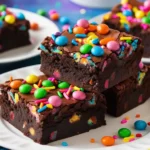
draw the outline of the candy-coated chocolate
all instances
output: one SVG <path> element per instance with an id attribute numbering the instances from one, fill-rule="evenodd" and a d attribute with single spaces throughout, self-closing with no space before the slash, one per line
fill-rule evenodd
<path id="1" fill-rule="evenodd" d="M 57 13 L 57 11 L 53 9 L 49 11 L 49 15 L 53 15 L 51 14 Z"/>
<path id="2" fill-rule="evenodd" d="M 87 28 L 89 27 L 89 22 L 88 21 L 84 19 L 81 19 L 77 21 L 77 25 L 80 27 Z"/>
<path id="3" fill-rule="evenodd" d="M 99 43 L 99 39 L 97 38 L 96 38 L 92 40 L 93 45 L 94 44 L 98 44 Z"/>
<path id="4" fill-rule="evenodd" d="M 74 27 L 73 29 L 73 33 L 76 34 L 84 34 L 85 33 L 85 29 L 82 27 Z"/>
<path id="5" fill-rule="evenodd" d="M 45 97 L 46 97 L 47 93 L 47 91 L 46 90 L 42 88 L 37 88 L 39 89 L 36 89 L 34 93 L 34 97 L 37 99 L 41 99 Z"/>
<path id="6" fill-rule="evenodd" d="M 58 13 L 54 13 L 50 15 L 50 19 L 56 21 L 59 19 L 59 14 Z"/>
<path id="7" fill-rule="evenodd" d="M 19 88 L 19 92 L 23 94 L 27 94 L 30 93 L 31 89 L 32 89 L 31 85 L 27 84 L 22 84 Z"/>
<path id="8" fill-rule="evenodd" d="M 67 82 L 62 82 L 58 84 L 58 88 L 62 89 L 69 88 L 70 84 Z"/>
<path id="9" fill-rule="evenodd" d="M 70 22 L 69 18 L 64 16 L 59 18 L 61 19 L 59 20 L 62 25 L 69 24 Z"/>
<path id="10" fill-rule="evenodd" d="M 39 78 L 35 75 L 32 74 L 26 77 L 26 82 L 30 84 L 34 84 L 38 82 Z"/>
<path id="11" fill-rule="evenodd" d="M 37 12 L 37 14 L 42 15 L 40 16 L 45 16 L 46 15 L 46 11 L 43 9 L 39 9 Z"/>
<path id="12" fill-rule="evenodd" d="M 2 12 L 6 10 L 6 5 L 2 4 L 4 5 L 0 5 L 0 12 Z"/>
<path id="13" fill-rule="evenodd" d="M 80 52 L 83 54 L 87 54 L 91 52 L 92 46 L 89 44 L 85 44 L 80 47 Z"/>
<path id="14" fill-rule="evenodd" d="M 64 31 L 69 29 L 70 25 L 67 24 L 63 26 L 62 29 Z"/>
<path id="15" fill-rule="evenodd" d="M 131 135 L 131 131 L 129 129 L 125 128 L 121 128 L 118 132 L 119 137 L 123 138 L 128 137 Z"/>
<path id="16" fill-rule="evenodd" d="M 49 80 L 45 80 L 42 82 L 42 86 L 47 87 L 49 87 L 54 86 L 53 82 L 52 82 Z"/>
<path id="17" fill-rule="evenodd" d="M 90 24 L 88 28 L 88 31 L 96 31 L 97 30 L 97 26 L 95 25 Z"/>
<path id="18" fill-rule="evenodd" d="M 4 24 L 4 23 L 1 19 L 0 21 L 0 28 L 2 28 Z"/>
<path id="19" fill-rule="evenodd" d="M 18 80 L 15 80 L 10 83 L 10 87 L 13 89 L 17 89 L 15 90 L 20 89 L 18 88 L 22 85 L 22 81 Z"/>
<path id="20" fill-rule="evenodd" d="M 135 14 L 135 17 L 139 19 L 143 18 L 145 14 L 144 13 L 144 12 L 139 10 L 139 12 L 138 10 Z"/>
<path id="21" fill-rule="evenodd" d="M 150 0 L 146 0 L 144 3 L 144 5 L 146 8 L 150 8 Z"/>
<path id="22" fill-rule="evenodd" d="M 25 18 L 24 14 L 22 13 L 16 13 L 16 18 L 20 20 L 24 20 Z"/>
<path id="23" fill-rule="evenodd" d="M 105 146 L 113 146 L 115 143 L 115 139 L 113 137 L 109 136 L 105 136 L 101 139 L 101 143 Z"/>
<path id="24" fill-rule="evenodd" d="M 7 22 L 9 24 L 14 24 L 16 19 L 15 18 L 13 15 L 6 15 L 5 18 L 5 22 Z"/>
<path id="25" fill-rule="evenodd" d="M 56 95 L 57 96 L 53 95 L 55 96 L 50 96 L 48 100 L 49 104 L 52 104 L 52 106 L 57 107 L 61 106 L 62 102 L 62 101 L 60 97 Z"/>
<path id="26" fill-rule="evenodd" d="M 128 16 L 132 16 L 133 15 L 131 10 L 127 10 L 123 11 L 123 14 L 128 17 Z"/>
<path id="27" fill-rule="evenodd" d="M 80 91 L 75 91 L 74 93 L 73 91 L 72 97 L 77 100 L 85 100 L 86 96 L 86 94 L 84 92 Z"/>
<path id="28" fill-rule="evenodd" d="M 150 18 L 148 17 L 143 17 L 142 20 L 143 23 L 150 24 Z"/>
<path id="29" fill-rule="evenodd" d="M 109 41 L 107 44 L 107 48 L 112 51 L 114 51 L 119 50 L 120 46 L 118 42 L 116 41 Z"/>
<path id="30" fill-rule="evenodd" d="M 97 26 L 97 32 L 104 35 L 108 33 L 109 31 L 109 27 L 105 24 L 101 24 Z"/>
<path id="31" fill-rule="evenodd" d="M 109 42 L 112 41 L 116 40 L 115 39 L 111 37 L 106 37 L 108 38 L 101 39 L 100 42 L 101 45 L 105 45 Z"/>
<path id="32" fill-rule="evenodd" d="M 99 57 L 99 56 L 103 56 L 104 55 L 104 51 L 103 48 L 102 48 L 99 46 L 94 46 L 91 50 L 92 55 Z"/>
<path id="33" fill-rule="evenodd" d="M 59 46 L 64 46 L 68 44 L 68 38 L 65 36 L 60 36 L 56 38 L 55 43 Z"/>
<path id="34" fill-rule="evenodd" d="M 147 126 L 147 123 L 145 121 L 141 120 L 137 120 L 134 124 L 134 128 L 137 130 L 145 130 Z"/>
<path id="35" fill-rule="evenodd" d="M 32 22 L 34 23 L 30 23 L 30 29 L 34 30 L 38 30 L 39 28 L 39 27 L 38 23 Z"/>

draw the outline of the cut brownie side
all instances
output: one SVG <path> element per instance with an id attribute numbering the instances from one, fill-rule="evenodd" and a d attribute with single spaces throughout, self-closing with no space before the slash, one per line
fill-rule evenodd
<path id="1" fill-rule="evenodd" d="M 145 47 L 144 48 L 144 57 L 150 57 L 150 51 L 149 53 L 150 45 L 150 41 L 149 43 L 150 37 L 150 21 L 149 16 L 150 10 L 150 6 L 146 6 L 146 4 L 144 4 L 148 2 L 148 0 L 145 1 L 145 3 L 140 2 L 137 0 L 130 0 L 125 3 L 118 4 L 118 5 L 113 8 L 111 13 L 106 14 L 104 17 L 103 23 L 107 24 L 108 25 L 112 28 L 123 32 L 126 32 L 133 35 L 141 38 Z"/>
<path id="2" fill-rule="evenodd" d="M 134 76 L 132 77 L 107 90 L 103 93 L 105 95 L 107 102 L 107 110 L 109 114 L 117 117 L 132 109 L 145 102 L 150 96 L 150 92 L 149 88 L 150 82 L 149 83 L 150 77 L 150 68 L 146 66 Z"/>
<path id="3" fill-rule="evenodd" d="M 38 77 L 38 81 L 33 79 L 32 84 L 28 84 L 28 79 L 25 84 L 25 80 L 19 79 L 14 80 L 10 82 L 9 81 L 2 85 L 0 85 L 0 102 L 2 117 L 15 127 L 20 130 L 24 134 L 35 141 L 42 144 L 46 144 L 50 142 L 80 134 L 101 126 L 106 124 L 105 121 L 105 114 L 106 108 L 104 95 L 100 94 L 96 94 L 89 92 L 83 91 L 85 92 L 80 91 L 80 88 L 71 85 L 65 89 L 61 86 L 67 86 L 68 83 L 61 82 L 52 78 L 53 82 L 49 82 L 45 76 Z M 42 88 L 42 95 L 45 88 L 47 92 L 45 97 L 39 99 L 38 94 Z M 28 90 L 28 93 L 24 94 L 21 92 L 25 92 L 24 86 L 26 86 L 26 93 Z M 15 87 L 13 81 L 17 82 Z M 40 87 L 40 82 L 42 84 Z M 37 87 L 39 85 L 40 89 Z M 49 87 L 46 86 L 49 84 Z M 27 89 L 31 87 L 31 89 Z"/>
<path id="4" fill-rule="evenodd" d="M 75 29 L 80 27 L 74 27 L 74 28 L 52 36 L 53 37 L 47 37 L 42 43 L 39 48 L 41 51 L 41 70 L 45 75 L 49 76 L 53 76 L 61 80 L 64 80 L 76 85 L 84 88 L 89 91 L 100 92 L 104 91 L 109 88 L 130 77 L 135 74 L 139 70 L 138 65 L 141 59 L 143 52 L 143 47 L 139 38 L 124 33 L 118 32 L 120 31 L 110 29 L 103 24 L 97 25 L 89 24 L 89 28 L 94 26 L 95 30 L 91 32 L 87 28 L 82 30 L 87 34 L 76 34 Z M 108 28 L 108 33 L 103 34 L 99 31 L 99 27 L 104 27 Z M 59 42 L 61 38 L 65 38 L 68 42 L 63 47 Z M 83 49 L 90 50 L 87 52 L 83 52 Z"/>
<path id="5" fill-rule="evenodd" d="M 0 21 L 0 52 L 5 52 L 3 51 L 7 50 L 23 46 L 31 44 L 30 39 L 29 33 L 30 25 L 29 21 L 25 19 L 25 16 L 21 13 L 14 13 L 10 12 L 6 7 L 4 11 L 0 13 L 1 20 Z"/>

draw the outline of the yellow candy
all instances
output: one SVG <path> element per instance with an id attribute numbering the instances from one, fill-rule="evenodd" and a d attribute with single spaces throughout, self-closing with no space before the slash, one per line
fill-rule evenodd
<path id="1" fill-rule="evenodd" d="M 132 9 L 134 13 L 138 11 L 139 11 L 137 7 L 133 7 L 133 9 Z"/>
<path id="2" fill-rule="evenodd" d="M 32 106 L 32 110 L 31 108 L 32 113 L 36 113 L 36 107 L 34 106 Z"/>
<path id="3" fill-rule="evenodd" d="M 29 132 L 33 137 L 35 135 L 35 131 L 34 128 L 31 127 L 29 130 Z"/>
<path id="4" fill-rule="evenodd" d="M 125 138 L 124 137 L 123 142 L 129 142 L 129 138 Z"/>
<path id="5" fill-rule="evenodd" d="M 42 103 L 41 102 L 39 108 L 42 108 L 44 104 Z"/>
<path id="6" fill-rule="evenodd" d="M 38 89 L 40 87 L 36 84 L 33 85 L 35 89 Z"/>
<path id="7" fill-rule="evenodd" d="M 35 75 L 32 74 L 26 77 L 26 82 L 30 84 L 34 84 L 38 82 L 39 78 Z"/>
<path id="8" fill-rule="evenodd" d="M 132 40 L 132 37 L 121 37 L 120 40 Z"/>
<path id="9" fill-rule="evenodd" d="M 19 100 L 19 96 L 16 92 L 15 94 L 15 101 L 17 104 Z"/>
<path id="10" fill-rule="evenodd" d="M 126 15 L 125 17 L 122 13 L 117 13 L 116 15 L 122 19 L 126 19 Z"/>
<path id="11" fill-rule="evenodd" d="M 45 87 L 42 89 L 48 90 L 52 90 L 56 88 L 57 87 L 53 86 L 51 87 Z"/>
<path id="12" fill-rule="evenodd" d="M 121 4 L 123 5 L 128 3 L 128 0 L 121 0 Z"/>
<path id="13" fill-rule="evenodd" d="M 145 14 L 144 13 L 144 12 L 139 10 L 139 11 L 136 12 L 135 15 L 136 18 L 139 19 L 143 18 Z"/>
<path id="14" fill-rule="evenodd" d="M 12 15 L 6 15 L 5 19 L 5 23 L 6 22 L 10 24 L 14 24 L 15 20 L 16 20 L 14 16 Z"/>
<path id="15" fill-rule="evenodd" d="M 73 90 L 78 91 L 80 91 L 80 88 L 76 86 L 75 87 L 74 85 Z"/>
<path id="16" fill-rule="evenodd" d="M 121 18 L 120 23 L 122 24 L 126 23 L 124 24 L 128 24 L 130 23 L 126 20 L 122 19 Z"/>
<path id="17" fill-rule="evenodd" d="M 50 104 L 45 105 L 47 106 L 47 108 L 53 109 L 53 106 Z"/>
<path id="18" fill-rule="evenodd" d="M 109 20 L 111 15 L 112 14 L 108 13 L 104 15 L 103 18 L 105 20 Z"/>
<path id="19" fill-rule="evenodd" d="M 95 35 L 95 33 L 93 32 L 89 32 L 87 35 L 87 37 L 92 36 L 90 35 Z"/>

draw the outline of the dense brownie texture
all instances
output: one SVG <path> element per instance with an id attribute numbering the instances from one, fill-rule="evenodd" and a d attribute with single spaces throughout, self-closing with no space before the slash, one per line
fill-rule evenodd
<path id="1" fill-rule="evenodd" d="M 100 41 L 107 38 L 112 38 L 120 44 L 120 49 L 117 51 L 112 51 L 108 49 L 106 45 L 97 45 L 103 47 L 104 51 L 104 56 L 98 57 L 94 56 L 90 53 L 88 58 L 81 58 L 85 56 L 80 53 L 80 47 L 85 43 L 78 43 L 78 46 L 73 45 L 72 42 L 76 35 L 67 31 L 62 32 L 61 35 L 66 36 L 70 42 L 65 46 L 58 46 L 55 42 L 51 37 L 47 37 L 42 43 L 39 48 L 41 51 L 41 66 L 40 70 L 47 76 L 53 76 L 61 80 L 64 80 L 77 86 L 82 87 L 89 91 L 97 92 L 101 92 L 121 82 L 135 74 L 139 70 L 138 65 L 141 59 L 143 52 L 143 47 L 139 38 L 138 38 L 116 30 L 110 29 L 109 33 L 104 35 L 100 34 L 96 31 L 91 33 L 95 34 Z M 121 40 L 122 37 L 127 37 L 131 38 L 130 43 L 127 43 L 127 40 Z M 92 42 L 93 38 L 90 37 Z M 86 42 L 86 39 L 82 40 Z"/>
<path id="2" fill-rule="evenodd" d="M 128 79 L 111 88 L 107 90 L 103 93 L 105 96 L 107 101 L 107 105 L 108 109 L 107 110 L 109 114 L 117 117 L 134 108 L 141 104 L 143 104 L 150 96 L 150 87 L 149 89 L 150 83 L 150 67 L 149 69 L 146 65 L 142 70 L 138 72 L 138 76 L 137 73 L 135 76 L 131 77 Z"/>
<path id="3" fill-rule="evenodd" d="M 37 142 L 42 144 L 46 144 L 60 139 L 69 137 L 83 133 L 106 124 L 104 117 L 106 108 L 105 103 L 105 97 L 101 94 L 96 94 L 89 92 L 85 92 L 86 96 L 86 100 L 75 100 L 70 94 L 70 98 L 67 100 L 66 98 L 62 98 L 62 102 L 61 106 L 57 107 L 53 107 L 53 109 L 48 108 L 44 111 L 40 113 L 37 112 L 39 105 L 35 101 L 33 94 L 22 94 L 16 90 L 10 88 L 10 80 L 4 84 L 0 85 L 0 102 L 2 117 L 15 127 L 21 131 L 25 135 Z M 19 94 L 19 101 L 15 104 L 10 95 L 10 90 L 12 93 L 12 95 Z M 46 98 L 53 95 L 57 95 L 56 91 L 61 90 L 57 88 L 48 92 Z M 48 79 L 44 76 L 40 76 L 39 79 L 43 80 Z M 16 79 L 19 80 L 24 81 L 20 79 Z"/>
<path id="4" fill-rule="evenodd" d="M 30 25 L 29 21 L 25 19 L 21 20 L 20 20 L 16 18 L 15 22 L 12 24 L 7 23 L 5 20 L 5 18 L 2 19 L 3 25 L 4 26 L 0 27 L 0 52 L 3 52 L 10 49 L 16 48 L 27 45 L 31 44 L 30 40 L 29 31 Z M 10 15 L 15 15 L 10 12 L 8 12 L 12 14 Z"/>
<path id="5" fill-rule="evenodd" d="M 126 17 L 127 18 L 124 14 L 123 16 L 123 9 L 122 11 L 123 5 L 121 4 L 119 4 L 113 8 L 111 13 L 109 13 L 105 16 L 104 17 L 103 23 L 107 24 L 109 26 L 114 29 L 124 32 L 128 33 L 141 38 L 144 45 L 144 57 L 150 57 L 150 25 L 150 21 L 149 19 L 149 23 L 146 23 L 142 22 L 142 18 L 138 19 L 135 16 L 135 11 L 134 13 L 133 9 L 128 9 L 132 11 L 133 15 L 131 18 L 131 22 L 129 16 L 128 19 L 121 19 L 121 17 L 119 17 L 119 13 L 122 13 L 122 17 Z M 144 7 L 142 2 L 140 2 L 137 0 L 129 0 L 129 2 L 127 4 L 131 5 L 132 8 L 136 7 L 140 10 L 142 9 L 139 9 Z M 148 12 L 150 12 L 150 8 L 144 13 L 146 14 L 142 17 L 148 17 Z M 121 20 L 127 20 L 128 23 L 124 22 L 121 22 Z"/>

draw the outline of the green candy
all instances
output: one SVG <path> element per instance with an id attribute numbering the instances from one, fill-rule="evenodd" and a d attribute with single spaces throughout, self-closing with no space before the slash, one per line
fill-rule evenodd
<path id="1" fill-rule="evenodd" d="M 37 15 L 38 14 L 42 16 L 46 16 L 46 11 L 42 9 L 40 9 L 37 11 Z"/>
<path id="2" fill-rule="evenodd" d="M 143 23 L 150 24 L 150 18 L 146 17 L 143 17 L 142 20 Z"/>
<path id="3" fill-rule="evenodd" d="M 79 88 L 81 89 L 79 90 L 84 92 L 84 88 Z"/>
<path id="4" fill-rule="evenodd" d="M 19 92 L 23 94 L 27 94 L 30 93 L 31 89 L 32 89 L 31 85 L 27 84 L 24 84 L 19 87 Z"/>
<path id="5" fill-rule="evenodd" d="M 130 44 L 133 42 L 130 40 L 126 40 L 127 43 Z"/>
<path id="6" fill-rule="evenodd" d="M 0 5 L 0 12 L 7 10 L 6 9 L 6 5 Z"/>
<path id="7" fill-rule="evenodd" d="M 57 91 L 58 96 L 61 98 L 63 98 L 63 94 L 59 91 Z"/>
<path id="8" fill-rule="evenodd" d="M 83 54 L 87 54 L 91 52 L 92 46 L 89 44 L 85 44 L 80 47 L 80 52 Z"/>
<path id="9" fill-rule="evenodd" d="M 54 85 L 50 80 L 45 80 L 42 82 L 42 86 L 46 87 L 50 87 Z"/>
<path id="10" fill-rule="evenodd" d="M 58 88 L 62 89 L 69 88 L 70 84 L 66 82 L 62 82 L 58 84 Z"/>
<path id="11" fill-rule="evenodd" d="M 119 137 L 123 138 L 128 137 L 131 135 L 131 131 L 129 129 L 125 128 L 121 128 L 118 132 Z"/>
<path id="12" fill-rule="evenodd" d="M 47 93 L 47 91 L 46 90 L 42 88 L 38 88 L 34 93 L 34 97 L 37 99 L 41 99 L 45 97 L 46 97 Z"/>

